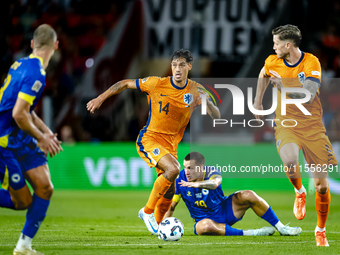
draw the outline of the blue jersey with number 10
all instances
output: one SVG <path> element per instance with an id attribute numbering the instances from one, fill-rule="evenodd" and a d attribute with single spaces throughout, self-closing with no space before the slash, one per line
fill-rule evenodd
<path id="1" fill-rule="evenodd" d="M 25 133 L 20 129 L 18 127 L 12 116 L 14 106 L 18 98 L 23 99 L 31 105 L 30 111 L 32 111 L 37 104 L 43 92 L 45 85 L 46 74 L 43 68 L 43 59 L 37 56 L 30 55 L 30 56 L 18 60 L 12 64 L 7 77 L 0 89 L 0 146 L 4 148 L 19 148 L 25 143 L 30 141 L 32 138 Z"/>
<path id="2" fill-rule="evenodd" d="M 224 196 L 221 185 L 219 185 L 215 190 L 210 190 L 199 188 L 182 187 L 178 184 L 183 180 L 187 182 L 187 179 L 185 174 L 185 170 L 182 170 L 176 180 L 176 192 L 173 200 L 178 203 L 181 197 L 182 197 L 192 217 L 196 222 L 201 220 L 205 218 L 212 218 L 220 213 L 222 206 L 222 202 L 228 198 Z M 208 180 L 213 178 L 217 175 L 221 175 L 219 171 L 214 171 L 214 167 L 207 167 L 206 171 L 204 174 L 203 180 Z"/>

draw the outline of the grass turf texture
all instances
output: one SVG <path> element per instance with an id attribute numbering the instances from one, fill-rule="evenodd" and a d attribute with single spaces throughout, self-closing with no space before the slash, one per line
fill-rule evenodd
<path id="1" fill-rule="evenodd" d="M 291 222 L 289 226 L 300 226 L 303 230 L 302 234 L 297 237 L 280 236 L 277 231 L 273 236 L 265 237 L 252 237 L 198 236 L 194 235 L 193 228 L 194 223 L 182 200 L 177 207 L 174 216 L 180 219 L 185 227 L 185 234 L 179 242 L 165 242 L 154 236 L 150 236 L 144 224 L 137 216 L 139 209 L 143 207 L 147 200 L 149 191 L 65 191 L 57 190 L 54 194 L 47 216 L 33 242 L 34 248 L 46 254 L 135 254 L 219 254 L 215 252 L 229 252 L 236 254 L 339 254 L 340 248 L 340 196 L 332 195 L 331 209 L 327 225 L 327 235 L 330 247 L 316 247 L 314 235 L 314 230 L 316 222 L 316 214 L 314 204 L 314 195 L 307 195 L 307 213 L 305 219 L 301 221 L 296 220 L 293 214 L 294 192 L 287 193 L 279 192 L 256 192 L 270 204 L 283 224 Z M 11 254 L 22 229 L 25 218 L 25 211 L 14 211 L 0 208 L 1 223 L 0 238 L 0 254 Z M 236 228 L 249 229 L 269 226 L 269 224 L 255 215 L 251 208 L 241 221 L 234 225 Z M 225 195 L 231 193 L 225 191 Z"/>

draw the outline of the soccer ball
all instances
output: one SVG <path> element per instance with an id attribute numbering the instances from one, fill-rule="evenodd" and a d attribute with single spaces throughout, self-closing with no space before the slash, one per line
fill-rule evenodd
<path id="1" fill-rule="evenodd" d="M 174 217 L 170 217 L 165 219 L 159 224 L 158 234 L 158 238 L 165 241 L 177 241 L 183 236 L 184 232 L 184 227 L 182 222 L 178 219 Z"/>

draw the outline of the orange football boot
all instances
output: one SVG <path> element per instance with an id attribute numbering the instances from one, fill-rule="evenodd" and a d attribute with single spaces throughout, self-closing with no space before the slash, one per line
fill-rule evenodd
<path id="1" fill-rule="evenodd" d="M 315 235 L 316 241 L 316 245 L 319 246 L 329 246 L 326 236 L 326 235 L 325 231 L 321 232 L 317 231 Z"/>
<path id="2" fill-rule="evenodd" d="M 304 192 L 301 194 L 297 192 L 296 191 L 296 196 L 294 205 L 294 209 L 293 210 L 295 217 L 299 220 L 305 219 L 304 218 L 306 214 L 306 210 L 305 206 L 306 200 L 306 193 Z"/>

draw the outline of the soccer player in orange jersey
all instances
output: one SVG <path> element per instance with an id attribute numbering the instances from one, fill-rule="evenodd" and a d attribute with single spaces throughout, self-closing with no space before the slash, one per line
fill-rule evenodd
<path id="1" fill-rule="evenodd" d="M 325 229 L 327 219 L 331 200 L 328 182 L 328 166 L 333 166 L 338 164 L 334 156 L 331 145 L 322 122 L 322 108 L 319 97 L 319 91 L 321 75 L 321 67 L 318 58 L 311 54 L 303 52 L 299 49 L 299 45 L 302 38 L 300 30 L 296 26 L 290 25 L 286 25 L 275 28 L 272 32 L 274 45 L 273 48 L 275 51 L 276 55 L 271 55 L 266 59 L 264 67 L 260 71 L 254 105 L 256 109 L 263 110 L 262 98 L 270 80 L 278 89 L 278 106 L 276 110 L 275 125 L 275 135 L 278 152 L 284 165 L 288 168 L 287 175 L 295 188 L 296 196 L 294 207 L 294 214 L 297 219 L 301 220 L 305 217 L 306 211 L 305 207 L 306 191 L 301 181 L 298 159 L 300 149 L 302 149 L 307 163 L 309 166 L 314 178 L 316 197 L 315 203 L 317 214 L 317 224 L 315 232 L 317 246 L 329 246 L 326 238 Z M 296 105 L 288 104 L 286 110 L 286 115 L 281 115 L 281 87 L 302 88 L 307 89 L 311 94 L 311 98 L 307 103 L 302 105 L 312 114 L 307 117 L 298 109 Z M 284 127 L 281 122 L 289 119 L 294 119 L 297 123 L 296 127 Z M 305 93 L 287 93 L 287 97 L 292 99 L 305 97 Z M 262 116 L 254 115 L 258 119 Z"/>
<path id="2" fill-rule="evenodd" d="M 162 220 L 171 205 L 175 189 L 174 183 L 180 171 L 180 165 L 177 158 L 177 148 L 178 144 L 181 140 L 186 127 L 189 121 L 191 114 L 196 107 L 201 104 L 200 94 L 204 92 L 198 88 L 204 88 L 199 84 L 187 78 L 188 74 L 192 67 L 193 58 L 190 51 L 181 49 L 174 52 L 171 59 L 172 77 L 161 78 L 157 77 L 148 77 L 143 79 L 129 80 L 124 80 L 112 85 L 109 89 L 87 104 L 87 109 L 92 113 L 101 106 L 104 101 L 111 96 L 119 93 L 125 89 L 138 89 L 139 91 L 147 93 L 150 111 L 146 126 L 140 132 L 137 142 L 137 150 L 139 154 L 148 165 L 156 168 L 158 177 L 155 182 L 153 188 L 146 206 L 139 211 L 139 216 L 145 223 L 148 229 L 151 233 L 156 235 L 158 232 L 158 225 Z M 220 119 L 220 114 L 219 110 L 207 96 L 207 112 L 213 118 Z"/>

